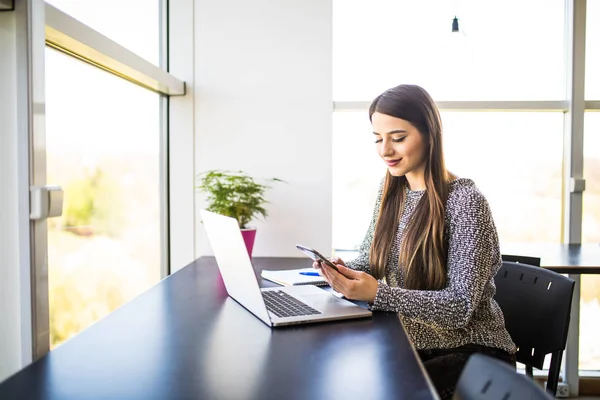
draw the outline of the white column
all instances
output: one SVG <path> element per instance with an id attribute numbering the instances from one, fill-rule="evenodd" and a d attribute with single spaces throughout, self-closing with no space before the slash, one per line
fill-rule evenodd
<path id="1" fill-rule="evenodd" d="M 29 174 L 28 135 L 22 136 L 19 131 L 22 124 L 20 118 L 27 106 L 18 100 L 26 88 L 19 86 L 19 72 L 27 66 L 22 64 L 18 56 L 23 37 L 22 22 L 27 20 L 27 16 L 22 7 L 23 0 L 16 11 L 5 11 L 0 14 L 0 199 L 0 382 L 32 361 L 32 328 L 30 275 L 29 186 Z"/>
<path id="2" fill-rule="evenodd" d="M 564 180 L 565 184 L 564 197 L 564 222 L 563 241 L 572 244 L 581 244 L 582 208 L 582 202 L 584 185 L 583 176 L 583 134 L 585 103 L 585 45 L 586 23 L 586 0 L 566 0 L 565 41 L 566 55 L 565 59 L 566 75 L 566 97 L 569 104 L 568 110 L 565 114 L 564 145 Z M 579 319 L 580 297 L 580 275 L 571 275 L 575 282 L 565 359 L 564 377 L 569 387 L 570 396 L 578 396 L 579 386 Z"/>
<path id="3" fill-rule="evenodd" d="M 169 0 L 169 72 L 186 82 L 185 95 L 169 98 L 169 219 L 170 267 L 171 274 L 190 263 L 196 258 L 195 251 L 195 177 L 194 154 L 195 142 L 194 138 L 195 124 L 194 112 L 195 108 L 194 95 L 195 91 L 194 62 L 194 0 Z"/>

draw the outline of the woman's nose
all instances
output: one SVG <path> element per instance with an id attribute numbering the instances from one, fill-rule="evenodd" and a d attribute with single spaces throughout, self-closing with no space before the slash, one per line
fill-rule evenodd
<path id="1" fill-rule="evenodd" d="M 389 157 L 393 155 L 394 153 L 393 147 L 387 142 L 386 144 L 385 140 L 382 144 L 381 149 L 381 156 L 384 157 Z"/>

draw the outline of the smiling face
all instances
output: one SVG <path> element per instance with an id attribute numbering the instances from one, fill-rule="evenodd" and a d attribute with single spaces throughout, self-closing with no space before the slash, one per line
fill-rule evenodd
<path id="1" fill-rule="evenodd" d="M 377 112 L 372 115 L 372 120 L 373 132 L 376 145 L 376 149 L 379 155 L 387 164 L 390 174 L 395 177 L 402 176 L 406 176 L 411 189 L 415 190 L 424 189 L 425 185 L 424 177 L 427 158 L 427 144 L 419 130 L 408 121 Z"/>

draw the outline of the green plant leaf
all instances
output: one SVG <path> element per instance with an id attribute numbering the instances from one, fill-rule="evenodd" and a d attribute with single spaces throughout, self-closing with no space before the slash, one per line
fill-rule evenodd
<path id="1" fill-rule="evenodd" d="M 248 223 L 253 219 L 260 216 L 265 218 L 269 215 L 264 205 L 268 202 L 265 197 L 265 193 L 271 186 L 266 183 L 261 183 L 256 180 L 242 171 L 233 172 L 220 170 L 210 170 L 202 173 L 197 176 L 200 184 L 196 187 L 207 194 L 208 210 L 223 215 L 235 218 L 242 229 L 246 228 Z M 268 182 L 286 182 L 278 178 L 272 178 L 265 181 Z"/>

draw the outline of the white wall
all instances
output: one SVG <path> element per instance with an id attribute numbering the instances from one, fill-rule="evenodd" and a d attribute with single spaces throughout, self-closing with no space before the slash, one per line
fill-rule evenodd
<path id="1" fill-rule="evenodd" d="M 20 308 L 18 234 L 17 192 L 17 156 L 16 91 L 16 67 L 15 20 L 13 12 L 0 13 L 0 198 L 0 380 L 1 381 L 21 367 L 20 319 Z"/>
<path id="2" fill-rule="evenodd" d="M 243 170 L 258 178 L 277 177 L 286 180 L 288 184 L 279 184 L 267 193 L 269 219 L 255 221 L 258 231 L 253 256 L 303 256 L 293 245 L 299 243 L 314 247 L 326 254 L 331 253 L 332 188 L 332 0 L 219 0 L 195 0 L 195 127 L 196 173 L 215 168 L 233 170 Z M 211 254 L 202 224 L 197 216 L 196 256 Z M 199 192 L 196 202 L 196 209 L 206 206 L 205 196 Z"/>

